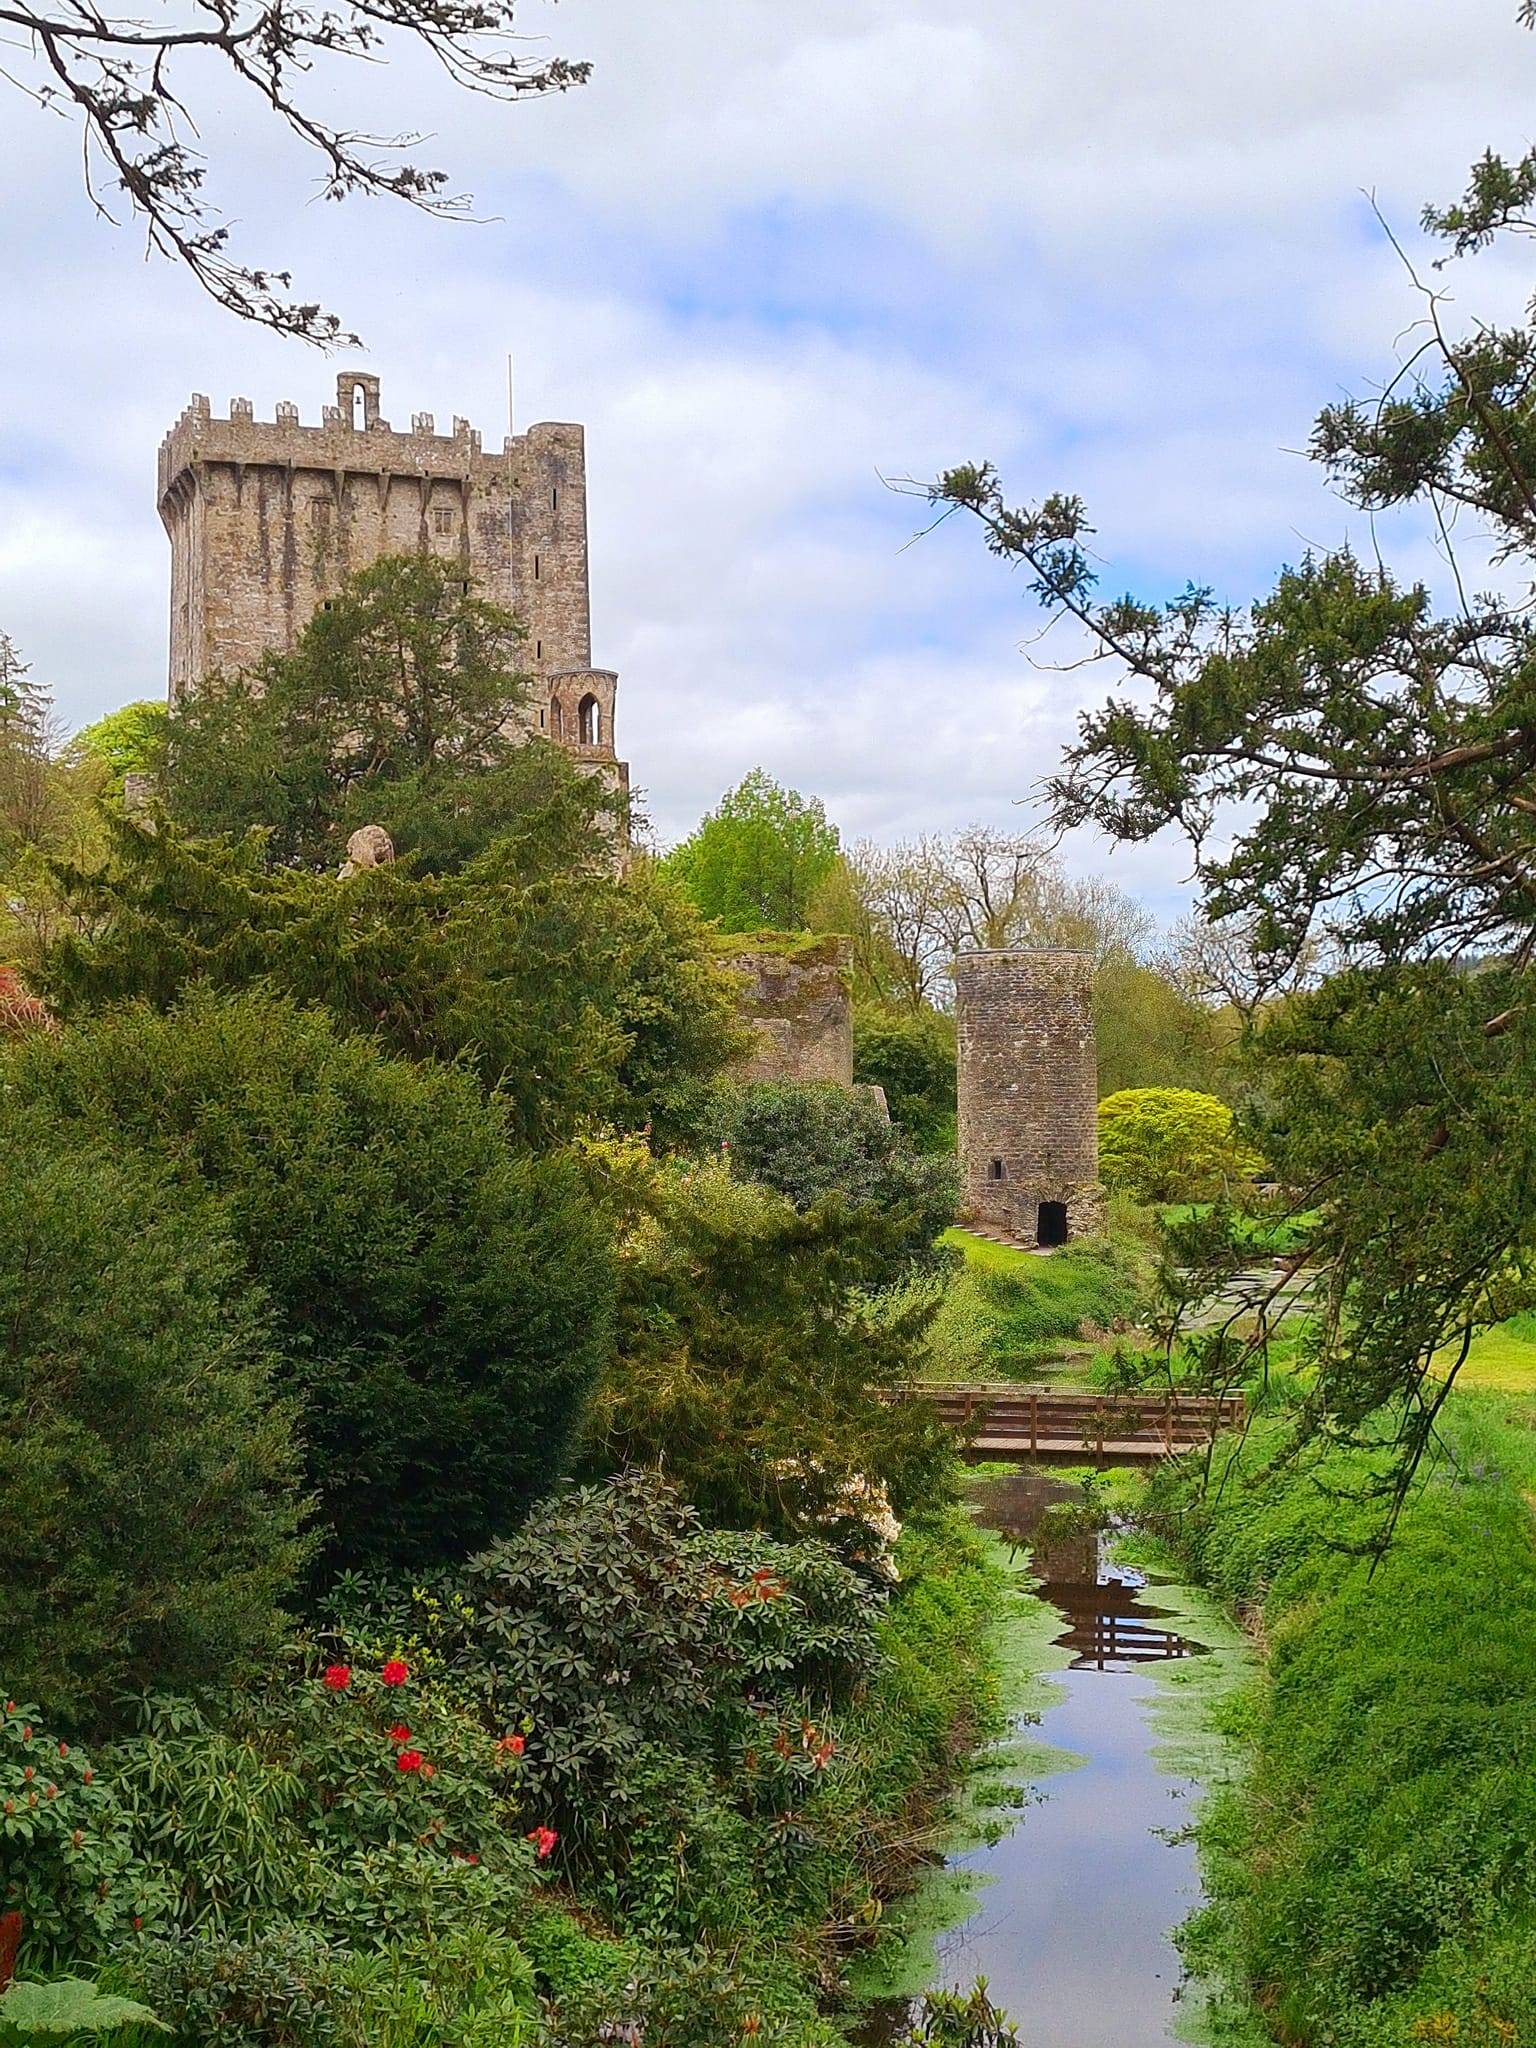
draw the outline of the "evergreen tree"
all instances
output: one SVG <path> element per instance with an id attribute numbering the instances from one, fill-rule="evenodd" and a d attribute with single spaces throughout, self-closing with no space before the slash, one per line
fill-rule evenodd
<path id="1" fill-rule="evenodd" d="M 446 872 L 462 865 L 548 800 L 549 785 L 564 780 L 567 809 L 583 809 L 593 842 L 611 844 L 613 800 L 593 777 L 581 775 L 556 747 L 525 734 L 518 721 L 531 681 L 520 665 L 524 630 L 512 614 L 474 594 L 458 564 L 420 554 L 382 558 L 349 577 L 333 600 L 315 614 L 289 655 L 268 654 L 248 672 L 208 677 L 173 709 L 166 730 L 166 809 L 189 833 L 238 835 L 261 826 L 269 864 L 335 870 L 351 833 L 364 824 L 380 824 L 421 871 Z"/>
<path id="2" fill-rule="evenodd" d="M 733 988 L 691 906 L 643 860 L 616 875 L 607 844 L 593 844 L 574 778 L 560 776 L 546 804 L 452 875 L 418 876 L 396 864 L 367 869 L 349 879 L 267 866 L 260 834 L 239 842 L 197 842 L 120 817 L 108 819 L 109 855 L 99 866 L 56 871 L 64 916 L 38 957 L 33 979 L 62 1017 L 73 1021 L 134 997 L 166 1009 L 197 982 L 234 992 L 258 983 L 328 1011 L 347 1030 L 372 1036 L 406 1058 L 461 1061 L 497 1093 L 517 1139 L 537 1147 L 560 1142 L 586 1122 L 664 1125 L 697 1084 L 712 1079 L 738 1048 Z"/>

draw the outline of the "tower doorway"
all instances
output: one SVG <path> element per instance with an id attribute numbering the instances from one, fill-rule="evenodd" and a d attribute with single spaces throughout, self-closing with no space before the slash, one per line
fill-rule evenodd
<path id="1" fill-rule="evenodd" d="M 1051 1201 L 1038 1204 L 1036 1238 L 1037 1244 L 1044 1248 L 1060 1247 L 1068 1242 L 1068 1212 L 1066 1203 Z"/>

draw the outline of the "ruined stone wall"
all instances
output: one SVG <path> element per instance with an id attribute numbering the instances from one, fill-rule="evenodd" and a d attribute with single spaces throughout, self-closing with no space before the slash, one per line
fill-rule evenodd
<path id="1" fill-rule="evenodd" d="M 852 1008 L 850 990 L 851 942 L 843 937 L 770 936 L 753 934 L 730 937 L 721 941 L 723 961 L 741 977 L 740 1016 L 755 1038 L 754 1049 L 732 1071 L 743 1082 L 831 1082 L 851 1089 L 853 1082 Z"/>
<path id="2" fill-rule="evenodd" d="M 627 780 L 614 746 L 615 674 L 591 667 L 584 433 L 579 424 L 541 423 L 505 440 L 500 453 L 484 453 L 479 433 L 457 418 L 450 434 L 437 434 L 431 414 L 414 414 L 410 433 L 396 432 L 379 415 L 378 379 L 344 372 L 320 426 L 301 425 L 296 405 L 279 402 L 273 422 L 256 420 L 249 400 L 233 399 L 227 419 L 215 418 L 205 397 L 195 397 L 160 447 L 158 504 L 171 544 L 170 694 L 173 702 L 208 673 L 246 668 L 267 651 L 288 652 L 317 608 L 338 590 L 345 576 L 386 554 L 432 552 L 461 565 L 483 595 L 515 613 L 528 630 L 522 658 L 542 684 L 522 721 L 562 743 L 613 781 Z"/>
<path id="3" fill-rule="evenodd" d="M 956 965 L 958 1065 L 958 1147 L 962 1178 L 962 1213 L 1035 1245 L 1062 1217 L 1048 1212 L 1042 1234 L 1041 1204 L 1061 1205 L 1068 1238 L 1091 1232 L 1103 1221 L 1097 1157 L 1097 1081 L 1090 954 L 1072 951 L 992 951 L 962 954 Z"/>

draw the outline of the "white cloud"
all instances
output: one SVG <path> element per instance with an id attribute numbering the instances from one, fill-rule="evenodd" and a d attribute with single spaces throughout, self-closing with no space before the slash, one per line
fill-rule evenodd
<path id="1" fill-rule="evenodd" d="M 1382 373 L 1418 303 L 1359 194 L 1369 184 L 1408 232 L 1423 198 L 1450 195 L 1485 144 L 1523 145 L 1536 60 L 1507 0 L 1306 0 L 1281 11 L 1253 0 L 956 0 L 941 16 L 912 0 L 665 0 L 647 10 L 571 1 L 527 11 L 527 25 L 599 67 L 587 90 L 510 112 L 456 98 L 419 61 L 320 82 L 372 125 L 436 128 L 430 150 L 483 197 L 490 225 L 450 229 L 386 207 L 302 207 L 308 170 L 270 125 L 229 109 L 206 124 L 215 180 L 252 258 L 279 258 L 366 332 L 394 419 L 424 407 L 501 431 L 505 348 L 516 346 L 521 416 L 579 417 L 589 425 L 597 659 L 621 667 L 620 734 L 662 833 L 672 836 L 757 762 L 822 795 L 852 836 L 1009 820 L 1104 677 L 1044 671 L 1020 585 L 958 521 L 906 548 L 925 511 L 883 489 L 880 472 L 931 475 L 951 460 L 991 455 L 1020 496 L 1065 486 L 1090 499 L 1110 587 L 1207 578 L 1242 599 L 1310 541 L 1333 543 L 1349 524 L 1298 449 L 1317 403 Z M 0 236 L 13 315 L 0 339 L 0 613 L 76 722 L 162 682 L 166 558 L 153 504 L 157 440 L 193 390 L 318 407 L 333 372 L 317 358 L 230 321 L 85 210 L 70 133 L 9 100 Z M 1451 275 L 1462 316 L 1523 303 L 1520 263 L 1498 257 Z M 1117 853 L 1110 871 L 1167 909 L 1188 864 L 1177 846 Z M 1410 560 L 1439 573 L 1423 537 L 1409 530 Z"/>

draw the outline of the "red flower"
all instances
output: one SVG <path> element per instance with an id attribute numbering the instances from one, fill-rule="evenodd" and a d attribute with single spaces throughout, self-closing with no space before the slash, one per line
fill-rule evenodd
<path id="1" fill-rule="evenodd" d="M 397 1723 L 388 1730 L 389 1739 L 399 1744 L 405 1744 L 409 1742 L 410 1736 L 410 1730 L 408 1726 L 402 1723 Z"/>
<path id="2" fill-rule="evenodd" d="M 344 1664 L 335 1664 L 327 1668 L 323 1676 L 323 1684 L 328 1690 L 338 1693 L 348 1688 L 351 1682 L 351 1668 Z"/>
<path id="3" fill-rule="evenodd" d="M 435 1776 L 435 1766 L 430 1762 L 424 1762 L 421 1767 L 421 1775 L 425 1778 L 429 1779 Z"/>
<path id="4" fill-rule="evenodd" d="M 516 1758 L 522 1756 L 526 1745 L 525 1738 L 522 1734 L 510 1733 L 496 1741 L 494 1748 L 498 1753 Z"/>
<path id="5" fill-rule="evenodd" d="M 527 1832 L 526 1839 L 535 1844 L 538 1858 L 542 1860 L 549 1856 L 558 1839 L 557 1831 L 542 1825 Z"/>
<path id="6" fill-rule="evenodd" d="M 400 1751 L 397 1757 L 397 1769 L 403 1773 L 416 1773 L 422 1771 L 424 1761 L 420 1752 L 414 1749 L 406 1748 Z"/>
<path id="7" fill-rule="evenodd" d="M 381 1671 L 382 1682 L 387 1686 L 396 1687 L 406 1684 L 410 1676 L 409 1665 L 403 1660 L 396 1657 L 385 1662 Z"/>

